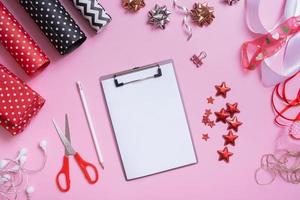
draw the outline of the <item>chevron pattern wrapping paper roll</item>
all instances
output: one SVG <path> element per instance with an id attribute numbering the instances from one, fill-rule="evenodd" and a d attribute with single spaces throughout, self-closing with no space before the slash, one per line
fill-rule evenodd
<path id="1" fill-rule="evenodd" d="M 101 31 L 111 20 L 112 19 L 111 17 L 99 3 L 97 0 L 73 0 L 73 2 L 76 7 L 89 22 L 90 26 L 97 31 L 97 33 Z"/>

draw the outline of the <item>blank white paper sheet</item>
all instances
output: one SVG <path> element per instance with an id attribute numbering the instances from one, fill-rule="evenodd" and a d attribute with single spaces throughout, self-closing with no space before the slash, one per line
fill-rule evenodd
<path id="1" fill-rule="evenodd" d="M 116 88 L 113 76 L 101 78 L 101 82 L 109 113 L 112 125 L 115 135 L 125 174 L 127 181 L 180 167 L 197 163 L 197 159 L 195 153 L 190 131 L 175 73 L 172 59 L 159 63 L 162 72 L 162 76 L 124 85 Z M 158 65 L 154 65 L 138 71 L 128 73 L 123 75 L 117 76 L 118 82 L 126 82 L 151 76 L 157 73 Z"/>

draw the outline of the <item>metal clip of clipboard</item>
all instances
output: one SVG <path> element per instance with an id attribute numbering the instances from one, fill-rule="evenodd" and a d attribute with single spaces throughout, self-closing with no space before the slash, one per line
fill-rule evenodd
<path id="1" fill-rule="evenodd" d="M 128 71 L 121 74 L 115 74 L 114 77 L 114 82 L 116 87 L 119 87 L 132 83 L 143 81 L 154 78 L 157 78 L 162 76 L 162 72 L 159 64 L 157 64 L 157 73 L 152 76 L 150 76 L 143 78 L 130 81 L 126 82 L 119 82 L 117 78 L 120 75 L 122 75 L 138 71 L 142 70 L 144 68 L 138 67 L 134 68 L 130 70 L 128 70 Z"/>

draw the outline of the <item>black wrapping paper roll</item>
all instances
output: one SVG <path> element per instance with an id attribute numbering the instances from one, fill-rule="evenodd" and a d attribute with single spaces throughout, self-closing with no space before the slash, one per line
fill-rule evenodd
<path id="1" fill-rule="evenodd" d="M 20 3 L 29 14 L 34 20 L 43 32 L 59 52 L 62 55 L 66 54 L 72 51 L 81 45 L 86 39 L 85 35 L 66 10 L 58 0 L 19 0 Z"/>

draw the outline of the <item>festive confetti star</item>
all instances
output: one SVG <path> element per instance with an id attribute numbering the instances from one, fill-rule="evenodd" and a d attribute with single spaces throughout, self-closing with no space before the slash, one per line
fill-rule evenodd
<path id="1" fill-rule="evenodd" d="M 172 13 L 166 8 L 168 7 L 164 6 L 155 5 L 154 9 L 150 10 L 148 13 L 148 23 L 152 25 L 157 28 L 165 29 L 166 24 L 169 23 L 170 20 L 169 15 Z"/>
<path id="2" fill-rule="evenodd" d="M 206 109 L 205 111 L 205 115 L 208 116 L 210 116 L 212 113 L 211 109 Z"/>
<path id="3" fill-rule="evenodd" d="M 235 136 L 231 130 L 230 130 L 227 135 L 223 135 L 223 137 L 225 141 L 224 145 L 232 144 L 230 145 L 235 146 L 235 141 L 238 137 L 236 134 Z"/>
<path id="4" fill-rule="evenodd" d="M 227 122 L 227 118 L 231 115 L 223 108 L 218 112 L 215 112 L 216 120 L 216 122 L 222 121 L 221 122 L 225 123 Z"/>
<path id="5" fill-rule="evenodd" d="M 229 113 L 232 118 L 234 115 L 234 114 L 239 113 L 240 113 L 240 110 L 238 108 L 238 103 L 234 103 L 232 104 L 228 103 L 226 104 L 227 108 L 226 111 Z"/>
<path id="6" fill-rule="evenodd" d="M 210 120 L 209 120 L 208 116 L 203 116 L 202 120 L 202 124 L 203 122 L 206 126 Z"/>
<path id="7" fill-rule="evenodd" d="M 209 121 L 208 123 L 208 127 L 209 125 L 212 129 L 215 125 L 215 122 L 213 121 Z"/>
<path id="8" fill-rule="evenodd" d="M 208 25 L 212 23 L 215 17 L 213 13 L 214 13 L 214 8 L 209 6 L 208 5 L 208 4 L 195 3 L 192 10 L 191 10 L 190 14 L 194 23 L 201 27 L 205 25 L 207 26 Z"/>
<path id="9" fill-rule="evenodd" d="M 215 87 L 217 91 L 216 96 L 220 96 L 220 95 L 224 98 L 226 98 L 227 94 L 227 92 L 231 90 L 231 88 L 227 87 L 225 82 L 222 82 L 221 85 L 216 85 Z"/>
<path id="10" fill-rule="evenodd" d="M 202 134 L 202 139 L 206 141 L 211 138 L 209 136 L 206 132 L 206 134 Z"/>
<path id="11" fill-rule="evenodd" d="M 126 9 L 132 12 L 136 12 L 137 11 L 145 6 L 145 4 L 144 0 L 122 0 L 122 6 Z"/>
<path id="12" fill-rule="evenodd" d="M 226 147 L 222 150 L 218 150 L 217 152 L 219 155 L 219 159 L 217 160 L 221 161 L 223 160 L 227 163 L 229 163 L 229 158 L 234 154 L 230 152 L 229 152 L 227 147 Z"/>
<path id="13" fill-rule="evenodd" d="M 211 96 L 208 98 L 207 99 L 208 104 L 213 104 L 215 99 Z"/>
<path id="14" fill-rule="evenodd" d="M 243 124 L 241 123 L 243 122 L 238 121 L 237 117 L 233 117 L 233 119 L 229 120 L 227 120 L 228 126 L 227 130 L 228 128 L 228 130 L 232 129 L 236 131 L 237 132 L 238 131 L 238 127 Z"/>

